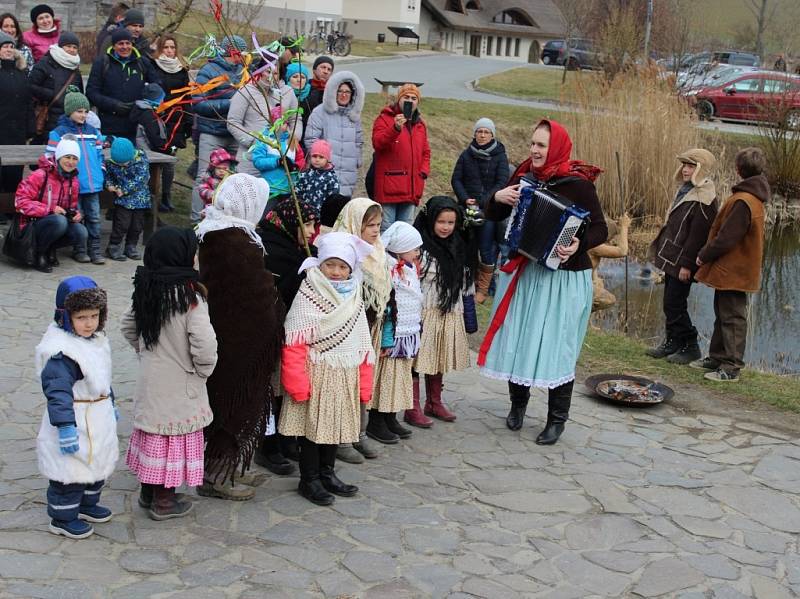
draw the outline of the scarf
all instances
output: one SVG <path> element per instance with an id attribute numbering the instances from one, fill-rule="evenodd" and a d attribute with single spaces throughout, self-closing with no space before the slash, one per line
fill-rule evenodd
<path id="1" fill-rule="evenodd" d="M 305 101 L 308 97 L 311 91 L 311 85 L 307 82 L 305 86 L 300 90 L 292 88 L 295 94 L 299 101 Z"/>
<path id="2" fill-rule="evenodd" d="M 417 355 L 420 345 L 421 317 L 423 305 L 422 300 L 422 292 L 417 272 L 416 266 L 390 256 L 386 256 L 391 270 L 396 305 L 394 343 L 389 355 L 393 358 L 410 358 Z"/>
<path id="3" fill-rule="evenodd" d="M 388 304 L 391 292 L 391 279 L 382 242 L 379 237 L 373 246 L 374 250 L 360 265 L 363 275 L 363 287 L 364 303 L 378 314 L 382 314 Z M 333 227 L 333 231 L 343 231 L 360 237 L 365 213 L 372 205 L 380 205 L 367 198 L 354 198 L 343 208 Z"/>
<path id="4" fill-rule="evenodd" d="M 577 176 L 592 182 L 604 171 L 600 168 L 584 162 L 570 159 L 572 148 L 572 142 L 566 130 L 561 124 L 553 120 L 543 119 L 536 125 L 535 129 L 544 124 L 550 125 L 550 138 L 548 152 L 545 164 L 541 167 L 533 167 L 530 157 L 522 163 L 515 174 L 524 168 L 523 174 L 531 171 L 539 181 L 546 182 L 553 178 L 561 178 L 569 176 Z"/>
<path id="5" fill-rule="evenodd" d="M 197 237 L 202 242 L 207 232 L 235 228 L 242 229 L 249 237 L 251 241 L 264 251 L 263 243 L 255 228 L 257 224 L 261 219 L 269 197 L 269 185 L 264 179 L 241 173 L 237 173 L 224 179 L 217 189 L 213 204 L 206 207 L 206 215 L 196 228 Z"/>
<path id="6" fill-rule="evenodd" d="M 177 73 L 184 69 L 183 65 L 177 57 L 171 58 L 161 54 L 155 61 L 159 68 L 165 72 L 172 74 Z M 165 91 L 171 91 L 170 89 Z"/>
<path id="7" fill-rule="evenodd" d="M 306 344 L 309 348 L 309 359 L 313 364 L 324 363 L 335 368 L 356 368 L 364 362 L 374 363 L 375 357 L 365 313 L 361 293 L 340 294 L 318 268 L 309 268 L 284 323 L 286 345 Z M 352 279 L 357 287 L 360 282 L 357 275 Z"/>
<path id="8" fill-rule="evenodd" d="M 150 350 L 157 344 L 162 327 L 169 321 L 174 314 L 184 314 L 197 302 L 199 273 L 194 269 L 194 261 L 198 245 L 197 238 L 191 230 L 171 226 L 158 229 L 149 240 L 145 249 L 143 265 L 138 267 L 133 279 L 134 289 L 132 296 L 132 302 L 137 335 L 143 339 L 146 348 Z"/>
<path id="9" fill-rule="evenodd" d="M 80 64 L 80 56 L 78 55 L 72 56 L 57 44 L 54 44 L 49 47 L 49 54 L 55 61 L 58 64 L 65 69 L 74 70 L 78 68 Z"/>
<path id="10" fill-rule="evenodd" d="M 316 79 L 311 79 L 310 83 L 311 87 L 318 90 L 323 90 L 324 92 L 327 82 L 328 81 L 324 81 Z"/>
<path id="11" fill-rule="evenodd" d="M 460 300 L 465 284 L 465 273 L 472 281 L 474 270 L 471 266 L 465 241 L 462 236 L 463 222 L 463 211 L 452 198 L 445 196 L 435 196 L 430 198 L 416 219 L 414 225 L 421 234 L 423 241 L 422 247 L 425 257 L 422 278 L 427 277 L 435 261 L 435 280 L 438 298 L 438 307 L 444 313 L 450 312 Z M 456 212 L 456 228 L 450 236 L 444 239 L 434 234 L 434 225 L 439 215 L 448 209 Z"/>
<path id="12" fill-rule="evenodd" d="M 486 160 L 490 159 L 492 153 L 497 146 L 498 142 L 494 139 L 489 143 L 483 146 L 479 145 L 476 140 L 473 139 L 469 146 L 470 152 L 476 156 L 481 159 Z"/>

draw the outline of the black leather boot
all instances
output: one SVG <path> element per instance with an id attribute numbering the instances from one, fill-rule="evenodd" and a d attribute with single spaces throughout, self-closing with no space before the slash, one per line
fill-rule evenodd
<path id="1" fill-rule="evenodd" d="M 555 388 L 548 391 L 548 413 L 546 425 L 544 429 L 536 438 L 536 443 L 542 445 L 551 445 L 556 443 L 563 432 L 565 424 L 568 419 L 574 380 Z"/>
<path id="2" fill-rule="evenodd" d="M 291 474 L 294 470 L 294 465 L 282 455 L 277 433 L 263 438 L 259 445 L 258 449 L 254 455 L 254 460 L 256 464 L 265 468 L 274 474 L 284 476 Z"/>
<path id="3" fill-rule="evenodd" d="M 383 414 L 376 409 L 370 409 L 369 416 L 366 432 L 367 436 L 383 444 L 397 444 L 399 440 L 399 436 L 391 431 L 387 426 L 386 421 Z"/>
<path id="4" fill-rule="evenodd" d="M 299 494 L 313 503 L 323 506 L 331 505 L 335 500 L 334 496 L 325 489 L 320 478 L 320 446 L 303 437 L 299 441 L 299 451 L 300 481 L 298 487 Z"/>
<path id="5" fill-rule="evenodd" d="M 320 465 L 320 478 L 325 489 L 331 493 L 344 497 L 353 497 L 358 491 L 358 487 L 354 485 L 346 484 L 337 477 L 335 473 L 335 460 L 338 445 L 319 445 Z"/>
<path id="6" fill-rule="evenodd" d="M 392 412 L 383 414 L 388 430 L 402 439 L 406 439 L 411 437 L 413 433 L 410 429 L 404 427 L 398 422 L 396 414 Z"/>
<path id="7" fill-rule="evenodd" d="M 36 270 L 46 273 L 50 273 L 53 271 L 53 267 L 49 263 L 49 262 L 45 253 L 43 253 L 38 255 L 36 259 L 35 266 Z"/>
<path id="8" fill-rule="evenodd" d="M 506 419 L 506 425 L 511 431 L 516 431 L 521 429 L 523 425 L 523 421 L 530 396 L 530 387 L 528 387 L 510 382 L 508 384 L 511 406 L 509 413 Z"/>
<path id="9" fill-rule="evenodd" d="M 47 260 L 50 266 L 56 267 L 60 265 L 57 255 L 57 251 L 55 247 L 52 247 L 47 250 Z"/>

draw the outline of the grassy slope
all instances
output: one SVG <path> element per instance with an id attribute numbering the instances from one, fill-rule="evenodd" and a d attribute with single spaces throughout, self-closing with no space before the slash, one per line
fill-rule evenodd
<path id="1" fill-rule="evenodd" d="M 482 78 L 478 81 L 477 88 L 483 91 L 532 100 L 547 99 L 557 100 L 570 94 L 573 84 L 579 77 L 589 77 L 593 74 L 573 71 L 568 71 L 566 82 L 562 87 L 563 70 L 559 69 L 533 69 L 522 67 L 509 70 Z"/>

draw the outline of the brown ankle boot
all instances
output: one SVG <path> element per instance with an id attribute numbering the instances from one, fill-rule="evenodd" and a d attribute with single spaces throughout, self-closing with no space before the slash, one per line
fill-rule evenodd
<path id="1" fill-rule="evenodd" d="M 495 267 L 494 265 L 486 265 L 480 262 L 479 266 L 479 270 L 477 274 L 475 301 L 482 305 L 488 296 L 488 295 Z"/>
<path id="2" fill-rule="evenodd" d="M 153 485 L 153 500 L 148 512 L 150 518 L 157 521 L 183 517 L 189 514 L 193 507 L 191 501 L 184 499 L 178 500 L 174 488 L 167 488 L 161 485 Z"/>
<path id="3" fill-rule="evenodd" d="M 456 415 L 450 411 L 444 404 L 441 397 L 443 385 L 443 375 L 437 374 L 435 375 L 425 375 L 426 391 L 426 402 L 424 410 L 424 414 L 446 422 L 452 422 L 456 420 Z"/>
<path id="4" fill-rule="evenodd" d="M 432 420 L 424 415 L 420 405 L 420 384 L 419 377 L 415 376 L 413 379 L 413 408 L 405 411 L 404 417 L 404 421 L 410 425 L 421 428 L 430 428 L 434 424 Z"/>

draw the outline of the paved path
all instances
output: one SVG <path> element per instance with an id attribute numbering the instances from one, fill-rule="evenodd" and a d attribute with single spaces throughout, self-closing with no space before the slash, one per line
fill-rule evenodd
<path id="1" fill-rule="evenodd" d="M 43 409 L 42 394 L 33 373 L 32 352 L 50 317 L 57 278 L 86 271 L 110 292 L 110 331 L 116 367 L 114 381 L 122 412 L 120 432 L 124 449 L 131 429 L 131 400 L 137 362 L 114 326 L 130 295 L 133 262 L 81 269 L 67 258 L 53 276 L 20 270 L 0 262 L 0 364 L 0 597 L 84 598 L 354 597 L 399 599 L 411 597 L 648 597 L 780 599 L 800 594 L 800 500 L 800 437 L 733 418 L 687 413 L 672 407 L 627 412 L 577 394 L 571 421 L 559 445 L 545 449 L 534 444 L 546 408 L 538 392 L 522 432 L 510 433 L 502 422 L 507 409 L 503 384 L 482 379 L 473 371 L 447 378 L 445 397 L 458 415 L 458 422 L 421 432 L 362 467 L 340 466 L 341 478 L 359 484 L 362 492 L 353 499 L 338 499 L 333 508 L 319 508 L 297 497 L 297 477 L 267 477 L 253 501 L 240 504 L 196 497 L 196 511 L 186 519 L 152 523 L 136 504 L 136 480 L 121 462 L 102 497 L 116 515 L 110 523 L 96 525 L 96 536 L 76 542 L 46 533 L 45 482 L 37 473 L 34 440 Z"/>
<path id="2" fill-rule="evenodd" d="M 423 82 L 422 92 L 423 96 L 522 106 L 557 112 L 573 110 L 573 107 L 546 100 L 522 100 L 473 90 L 470 83 L 476 79 L 513 68 L 525 67 L 531 69 L 556 69 L 560 67 L 510 62 L 502 60 L 445 54 L 441 53 L 416 57 L 384 59 L 374 61 L 364 60 L 342 67 L 357 74 L 364 84 L 368 92 L 381 92 L 381 86 L 375 81 L 376 77 L 382 80 L 406 80 Z M 757 135 L 757 127 L 748 125 L 715 121 L 698 123 L 698 127 L 708 130 L 718 130 L 724 132 Z"/>

